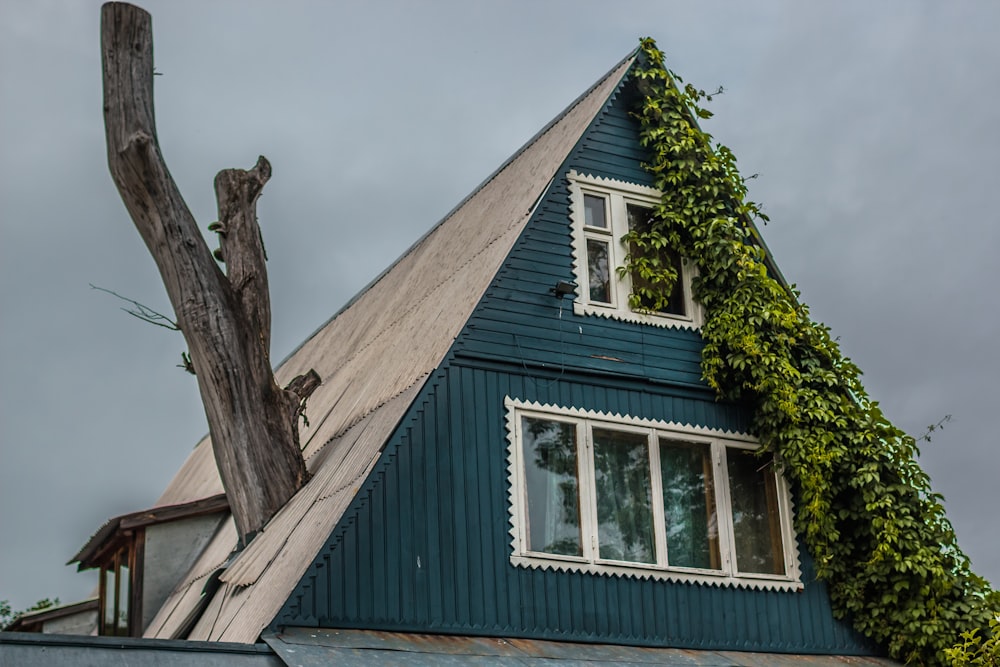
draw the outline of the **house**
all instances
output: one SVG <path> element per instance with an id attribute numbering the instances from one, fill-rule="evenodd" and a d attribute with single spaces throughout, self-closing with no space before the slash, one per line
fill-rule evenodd
<path id="1" fill-rule="evenodd" d="M 197 650 L 239 644 L 224 659 L 276 664 L 310 659 L 373 662 L 391 655 L 427 661 L 443 655 L 505 665 L 560 659 L 675 664 L 790 664 L 806 653 L 814 664 L 887 664 L 883 649 L 834 616 L 828 591 L 792 522 L 796 497 L 775 461 L 759 455 L 748 405 L 720 399 L 702 377 L 703 311 L 691 288 L 700 267 L 672 251 L 661 254 L 680 276 L 665 304 L 629 303 L 636 276 L 616 271 L 631 250 L 620 238 L 646 222 L 659 199 L 634 117 L 636 52 L 626 57 L 524 146 L 417 243 L 289 356 L 276 372 L 280 383 L 314 367 L 325 381 L 310 399 L 301 441 L 312 479 L 241 552 L 207 437 L 199 443 L 152 509 L 110 519 L 73 559 L 83 568 L 100 569 L 99 633 L 147 638 L 119 641 L 137 651 L 173 651 L 181 639 Z M 760 240 L 768 271 L 781 276 Z"/>

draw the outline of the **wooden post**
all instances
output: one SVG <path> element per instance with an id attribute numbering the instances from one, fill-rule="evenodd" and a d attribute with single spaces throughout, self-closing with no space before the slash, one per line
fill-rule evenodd
<path id="1" fill-rule="evenodd" d="M 256 216 L 256 201 L 272 172 L 269 162 L 262 156 L 251 170 L 230 169 L 219 172 L 215 181 L 220 220 L 211 227 L 218 232 L 227 274 L 223 274 L 197 228 L 196 223 L 166 167 L 157 140 L 154 120 L 152 27 L 149 13 L 123 2 L 103 5 L 101 35 L 107 153 L 110 172 L 130 215 L 156 263 L 190 353 L 209 426 L 215 458 L 242 542 L 246 544 L 308 479 L 298 440 L 298 422 L 306 399 L 321 382 L 314 370 L 293 380 L 284 390 L 276 385 L 270 362 L 270 309 L 264 252 Z"/>

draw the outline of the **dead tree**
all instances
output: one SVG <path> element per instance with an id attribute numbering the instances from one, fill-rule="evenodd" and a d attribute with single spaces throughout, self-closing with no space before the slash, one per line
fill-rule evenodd
<path id="1" fill-rule="evenodd" d="M 107 153 L 110 172 L 129 213 L 157 265 L 190 354 L 210 430 L 215 458 L 242 542 L 246 544 L 308 479 L 299 444 L 298 423 L 305 401 L 321 381 L 315 370 L 296 378 L 283 390 L 276 383 L 270 363 L 270 308 L 264 251 L 256 218 L 256 202 L 272 170 L 263 156 L 251 170 L 229 169 L 219 172 L 214 181 L 220 219 L 210 227 L 219 234 L 221 258 L 227 269 L 222 273 L 166 166 L 158 144 L 154 122 L 152 25 L 149 13 L 126 3 L 107 3 L 102 8 L 102 56 Z"/>

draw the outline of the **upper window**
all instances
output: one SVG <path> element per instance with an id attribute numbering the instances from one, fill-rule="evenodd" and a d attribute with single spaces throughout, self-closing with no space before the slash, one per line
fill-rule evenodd
<path id="1" fill-rule="evenodd" d="M 759 446 L 750 439 L 718 434 L 711 430 L 507 400 L 511 447 L 513 547 L 512 562 L 517 565 L 546 566 L 608 574 L 628 574 L 680 580 L 774 588 L 800 588 L 797 556 L 790 524 L 790 506 L 786 486 L 769 458 L 756 455 Z"/>
<path id="2" fill-rule="evenodd" d="M 697 305 L 692 299 L 690 286 L 694 265 L 669 248 L 660 249 L 656 260 L 672 265 L 679 276 L 665 307 L 655 311 L 653 300 L 647 297 L 640 297 L 637 307 L 630 306 L 630 296 L 634 290 L 641 295 L 641 288 L 647 286 L 639 275 L 628 275 L 619 279 L 617 268 L 624 265 L 626 255 L 638 253 L 638 248 L 629 248 L 621 239 L 631 230 L 648 226 L 654 208 L 659 201 L 659 194 L 655 189 L 623 182 L 584 176 L 572 170 L 569 175 L 573 229 L 576 279 L 580 289 L 574 308 L 578 314 L 596 314 L 664 326 L 700 327 L 700 315 Z"/>

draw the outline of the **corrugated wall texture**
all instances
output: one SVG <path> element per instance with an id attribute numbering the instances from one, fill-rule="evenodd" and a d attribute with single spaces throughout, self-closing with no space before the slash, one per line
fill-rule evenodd
<path id="1" fill-rule="evenodd" d="M 568 181 L 564 177 L 571 169 L 583 174 L 652 186 L 650 175 L 640 166 L 646 155 L 637 142 L 637 124 L 627 114 L 627 92 L 615 96 L 598 120 L 576 146 L 530 222 L 453 349 L 462 357 L 512 361 L 524 367 L 540 366 L 583 369 L 646 382 L 662 382 L 705 390 L 700 368 L 701 337 L 693 329 L 657 327 L 599 317 L 574 315 L 571 297 L 559 302 L 549 290 L 559 281 L 573 281 Z"/>
<path id="2" fill-rule="evenodd" d="M 874 650 L 831 614 L 825 586 L 814 581 L 812 565 L 803 553 L 803 592 L 763 591 L 515 567 L 510 562 L 505 397 L 745 432 L 749 417 L 740 407 L 717 402 L 700 378 L 700 337 L 696 331 L 653 327 L 573 314 L 569 298 L 563 306 L 549 291 L 556 281 L 572 279 L 567 187 L 563 178 L 557 178 L 442 365 L 425 385 L 366 482 L 273 625 L 367 628 L 697 648 L 809 653 L 869 654 Z M 574 149 L 563 169 L 646 184 L 633 124 L 619 99 L 610 106 Z"/>
<path id="3" fill-rule="evenodd" d="M 477 368 L 455 361 L 431 380 L 351 507 L 275 622 L 279 625 L 368 628 L 696 648 L 814 653 L 871 653 L 848 628 L 832 619 L 825 587 L 812 581 L 812 564 L 803 562 L 806 585 L 802 592 L 760 591 L 514 567 L 509 562 L 507 451 L 503 401 L 505 394 L 537 402 L 571 405 L 730 429 L 744 427 L 741 410 L 666 388 L 645 391 L 604 385 L 577 373 L 530 373 Z"/>

